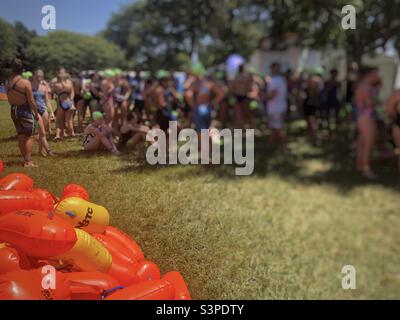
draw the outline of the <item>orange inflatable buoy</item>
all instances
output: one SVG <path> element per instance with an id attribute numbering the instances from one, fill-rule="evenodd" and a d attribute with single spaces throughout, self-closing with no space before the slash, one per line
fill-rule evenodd
<path id="1" fill-rule="evenodd" d="M 25 191 L 0 191 L 0 216 L 14 211 L 21 210 L 28 210 L 51 211 L 53 208 L 53 197 L 50 193 L 45 190 L 39 189 L 35 189 L 31 192 Z"/>
<path id="2" fill-rule="evenodd" d="M 170 272 L 166 274 L 163 278 L 165 280 L 173 284 L 175 289 L 175 293 L 174 300 L 191 300 L 191 297 L 185 281 L 182 276 L 179 272 L 173 271 L 175 272 Z"/>
<path id="3" fill-rule="evenodd" d="M 130 286 L 124 289 L 117 291 L 106 298 L 106 300 L 191 300 L 191 298 L 181 274 L 177 272 L 171 272 L 162 278 L 162 279 L 145 282 Z"/>
<path id="4" fill-rule="evenodd" d="M 0 275 L 11 271 L 16 271 L 21 269 L 20 264 L 20 260 L 19 255 L 16 249 L 10 247 L 3 243 L 0 243 Z"/>
<path id="5" fill-rule="evenodd" d="M 20 173 L 14 173 L 16 174 L 11 174 L 1 179 L 0 180 L 0 191 L 32 191 L 33 187 L 33 181 L 31 178 L 24 174 Z"/>
<path id="6" fill-rule="evenodd" d="M 117 241 L 119 244 L 125 247 L 131 252 L 132 256 L 136 261 L 140 261 L 144 260 L 144 256 L 143 252 L 140 247 L 136 242 L 123 232 L 120 230 L 114 227 L 110 226 L 108 226 L 103 234 L 109 239 L 113 239 Z"/>
<path id="7" fill-rule="evenodd" d="M 167 281 L 160 279 L 153 281 L 145 282 L 130 286 L 121 290 L 119 290 L 107 297 L 106 300 L 174 300 L 175 292 L 173 285 Z"/>
<path id="8" fill-rule="evenodd" d="M 48 213 L 34 210 L 21 210 L 0 216 L 0 241 L 7 243 L 19 250 L 24 251 L 28 256 L 45 258 L 62 254 L 72 249 L 77 240 L 77 236 L 73 227 L 62 219 L 56 216 L 49 218 Z"/>
<path id="9" fill-rule="evenodd" d="M 157 279 L 160 279 L 160 272 L 157 266 L 153 263 L 149 261 L 144 261 L 138 262 L 133 264 L 125 262 L 117 258 L 113 258 L 113 260 L 108 274 L 117 280 L 120 284 L 124 286 L 128 286 L 139 283 L 145 281 L 149 281 Z"/>
<path id="10" fill-rule="evenodd" d="M 83 230 L 75 229 L 77 240 L 72 249 L 62 254 L 52 258 L 53 261 L 61 260 L 63 265 L 69 265 L 73 267 L 73 269 L 80 271 L 98 271 L 107 273 L 110 268 L 112 261 L 112 257 L 105 247 L 91 235 Z"/>
<path id="11" fill-rule="evenodd" d="M 79 197 L 69 197 L 59 202 L 55 208 L 56 215 L 67 221 L 76 228 L 78 228 L 90 233 L 103 233 L 109 224 L 109 213 L 106 208 L 87 201 Z"/>
<path id="12" fill-rule="evenodd" d="M 81 198 L 87 201 L 89 200 L 89 194 L 87 190 L 83 187 L 79 185 L 75 184 L 69 184 L 65 186 L 62 195 L 61 200 L 63 200 L 70 197 L 76 197 Z"/>
<path id="13" fill-rule="evenodd" d="M 119 283 L 115 279 L 108 275 L 100 272 L 74 272 L 72 273 L 66 273 L 65 276 L 70 283 L 71 297 L 72 300 L 101 300 L 103 295 L 107 291 L 112 290 L 119 287 Z"/>
<path id="14" fill-rule="evenodd" d="M 114 259 L 119 259 L 125 262 L 130 263 L 135 263 L 137 262 L 136 258 L 127 247 L 123 245 L 114 239 L 110 237 L 103 234 L 93 234 L 94 238 L 98 240 L 108 251 Z"/>
<path id="15" fill-rule="evenodd" d="M 63 274 L 54 270 L 54 284 L 49 286 L 45 278 L 49 275 L 45 270 L 42 274 L 42 269 L 36 269 L 27 271 L 23 270 L 9 272 L 3 275 L 0 275 L 0 300 L 70 300 L 70 292 L 69 283 L 63 275 Z"/>

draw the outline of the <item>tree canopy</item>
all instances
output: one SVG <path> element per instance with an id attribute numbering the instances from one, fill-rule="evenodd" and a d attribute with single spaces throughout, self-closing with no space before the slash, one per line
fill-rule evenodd
<path id="1" fill-rule="evenodd" d="M 53 73 L 58 67 L 63 66 L 69 69 L 75 68 L 79 70 L 98 69 L 115 66 L 116 67 L 122 67 L 124 63 L 124 52 L 117 46 L 108 42 L 103 38 L 84 35 L 63 31 L 56 31 L 43 36 L 34 38 L 26 50 L 27 59 L 30 64 L 40 68 L 47 72 Z"/>
<path id="2" fill-rule="evenodd" d="M 297 33 L 299 45 L 315 47 L 331 46 L 344 48 L 347 52 L 350 60 L 360 61 L 362 54 L 374 52 L 379 47 L 384 48 L 389 42 L 400 45 L 400 17 L 394 8 L 400 7 L 400 0 L 387 1 L 363 0 L 318 0 L 312 1 L 292 0 L 157 0 L 140 0 L 122 8 L 120 12 L 113 15 L 104 33 L 106 38 L 124 48 L 126 56 L 132 65 L 138 63 L 149 68 L 176 67 L 189 60 L 193 51 L 198 52 L 202 61 L 208 64 L 221 63 L 232 51 L 249 57 L 263 37 L 270 37 L 274 46 L 282 45 L 284 35 L 288 33 Z M 345 30 L 341 28 L 342 7 L 349 4 L 354 5 L 357 10 L 357 30 Z"/>
<path id="3" fill-rule="evenodd" d="M 0 41 L 1 45 L 0 56 L 0 62 L 8 61 L 9 60 L 16 56 L 17 52 L 17 37 L 15 32 L 13 26 L 5 21 L 4 19 L 0 18 Z"/>

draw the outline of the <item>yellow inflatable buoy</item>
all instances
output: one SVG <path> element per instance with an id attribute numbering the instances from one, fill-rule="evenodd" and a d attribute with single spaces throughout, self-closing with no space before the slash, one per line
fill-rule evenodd
<path id="1" fill-rule="evenodd" d="M 107 209 L 101 206 L 92 203 L 85 200 L 81 198 L 75 197 L 63 199 L 55 208 L 55 213 L 59 216 L 65 220 L 69 222 L 76 228 L 84 230 L 90 233 L 103 233 L 106 229 L 109 224 L 109 213 Z"/>
<path id="2" fill-rule="evenodd" d="M 61 265 L 69 265 L 78 270 L 85 272 L 99 271 L 100 272 L 107 273 L 111 266 L 112 262 L 112 257 L 106 248 L 97 240 L 85 231 L 75 228 L 77 237 L 77 241 L 72 249 L 66 253 L 56 257 L 52 257 L 51 260 L 60 260 L 62 261 Z"/>

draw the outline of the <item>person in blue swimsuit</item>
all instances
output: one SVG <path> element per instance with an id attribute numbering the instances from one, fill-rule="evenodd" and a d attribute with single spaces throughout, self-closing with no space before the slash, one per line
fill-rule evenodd
<path id="1" fill-rule="evenodd" d="M 49 125 L 49 115 L 48 110 L 51 110 L 51 113 L 53 113 L 52 108 L 49 97 L 48 87 L 44 80 L 44 74 L 42 70 L 38 69 L 33 74 L 32 79 L 31 77 L 32 91 L 38 108 L 38 112 L 40 116 L 39 123 L 39 151 L 42 156 L 46 157 L 48 156 L 53 158 L 54 154 L 50 149 L 46 136 L 46 129 Z"/>
<path id="2" fill-rule="evenodd" d="M 56 142 L 60 141 L 64 133 L 65 123 L 67 126 L 67 133 L 70 137 L 74 137 L 75 135 L 73 123 L 74 107 L 74 87 L 65 68 L 61 67 L 58 71 L 57 78 L 57 82 L 53 86 L 53 91 L 57 96 L 56 132 L 56 136 L 54 140 Z"/>
<path id="3" fill-rule="evenodd" d="M 201 130 L 210 128 L 212 117 L 211 113 L 214 106 L 218 105 L 223 99 L 225 94 L 222 89 L 213 82 L 205 78 L 205 68 L 200 62 L 192 66 L 192 73 L 195 77 L 195 79 L 187 91 L 186 96 L 188 103 L 192 110 L 192 119 L 196 130 L 200 135 Z"/>

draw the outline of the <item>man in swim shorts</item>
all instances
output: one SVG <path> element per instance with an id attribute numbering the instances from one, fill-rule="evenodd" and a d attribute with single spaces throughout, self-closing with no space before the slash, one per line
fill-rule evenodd
<path id="1" fill-rule="evenodd" d="M 11 117 L 14 123 L 18 136 L 18 143 L 20 151 L 24 161 L 23 166 L 26 167 L 36 167 L 32 160 L 31 156 L 35 133 L 37 128 L 37 124 L 39 120 L 38 110 L 32 90 L 31 84 L 29 80 L 23 79 L 22 74 L 24 67 L 22 61 L 18 59 L 14 59 L 11 64 L 11 70 L 12 72 L 6 87 L 8 100 L 11 105 Z"/>

